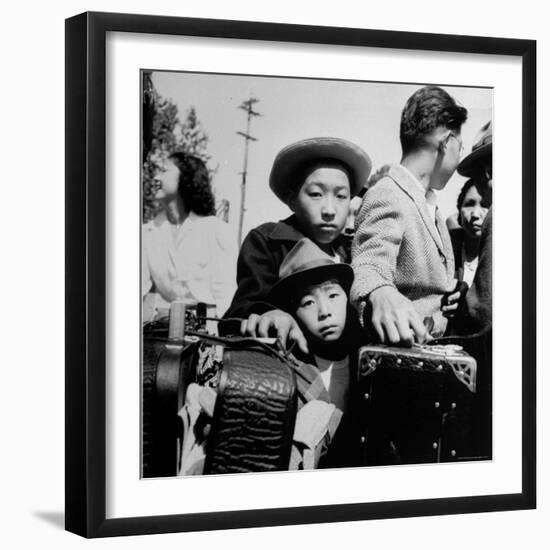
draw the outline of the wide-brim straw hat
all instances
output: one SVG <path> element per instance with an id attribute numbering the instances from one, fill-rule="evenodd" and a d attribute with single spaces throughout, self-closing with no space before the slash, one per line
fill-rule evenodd
<path id="1" fill-rule="evenodd" d="M 336 161 L 344 165 L 348 170 L 350 181 L 350 188 L 351 196 L 355 196 L 367 183 L 372 167 L 371 159 L 362 148 L 351 142 L 340 138 L 328 137 L 316 137 L 298 141 L 287 146 L 279 152 L 274 161 L 269 180 L 270 188 L 281 201 L 287 203 L 294 189 L 298 183 L 295 178 L 296 172 L 308 164 L 317 160 L 321 161 L 326 160 Z"/>
<path id="2" fill-rule="evenodd" d="M 492 121 L 489 121 L 479 130 L 475 137 L 471 153 L 466 156 L 459 164 L 456 171 L 461 175 L 467 177 L 471 176 L 476 170 L 476 163 L 479 159 L 492 154 Z"/>
<path id="3" fill-rule="evenodd" d="M 268 301 L 273 304 L 286 309 L 301 290 L 305 291 L 309 285 L 316 284 L 332 279 L 336 279 L 348 295 L 354 277 L 353 270 L 349 264 L 340 263 L 336 261 L 318 247 L 314 242 L 307 238 L 303 238 L 293 247 L 283 260 L 279 270 L 279 280 L 272 288 L 268 296 Z"/>

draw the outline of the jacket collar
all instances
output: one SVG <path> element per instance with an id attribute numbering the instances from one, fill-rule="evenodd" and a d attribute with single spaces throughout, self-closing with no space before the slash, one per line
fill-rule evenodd
<path id="1" fill-rule="evenodd" d="M 293 214 L 287 218 L 276 223 L 269 234 L 268 237 L 273 240 L 282 241 L 288 241 L 296 243 L 305 237 L 300 228 L 296 216 Z M 342 238 L 338 237 L 334 242 L 333 249 L 346 263 L 349 263 L 349 252 Z"/>
<path id="2" fill-rule="evenodd" d="M 275 240 L 293 241 L 297 242 L 305 237 L 300 230 L 296 216 L 293 214 L 287 218 L 276 223 L 270 233 L 268 238 Z"/>
<path id="3" fill-rule="evenodd" d="M 417 180 L 416 181 L 409 170 L 400 165 L 392 165 L 388 173 L 388 175 L 414 202 L 427 229 L 441 254 L 448 259 L 451 259 L 452 249 L 449 238 L 443 232 L 439 233 L 428 211 L 425 195 Z"/>

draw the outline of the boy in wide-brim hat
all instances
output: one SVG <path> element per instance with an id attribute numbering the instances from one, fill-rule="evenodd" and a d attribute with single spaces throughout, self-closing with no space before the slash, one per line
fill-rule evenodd
<path id="1" fill-rule="evenodd" d="M 310 239 L 331 257 L 340 262 L 350 262 L 349 249 L 341 235 L 348 215 L 350 200 L 366 185 L 372 165 L 370 158 L 359 146 L 344 139 L 329 137 L 318 137 L 298 141 L 282 149 L 274 160 L 269 181 L 270 188 L 279 199 L 289 206 L 293 213 L 289 218 L 276 222 L 268 222 L 250 231 L 242 244 L 237 265 L 237 290 L 225 317 L 239 317 L 245 319 L 241 324 L 240 333 L 263 337 L 275 331 L 285 345 L 288 338 L 297 342 L 303 351 L 307 351 L 307 343 L 299 327 L 292 317 L 269 301 L 268 294 L 277 281 L 280 267 L 284 259 L 297 242 L 306 237 Z"/>

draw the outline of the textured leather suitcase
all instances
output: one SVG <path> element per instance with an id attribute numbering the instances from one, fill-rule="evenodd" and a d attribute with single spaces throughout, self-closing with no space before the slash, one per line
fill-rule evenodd
<path id="1" fill-rule="evenodd" d="M 359 385 L 362 397 L 363 432 L 362 436 L 364 464 L 371 465 L 402 464 L 475 460 L 490 458 L 475 447 L 475 401 L 477 370 L 477 361 L 458 346 L 414 346 L 410 348 L 379 346 L 363 346 L 359 352 Z"/>
<path id="2" fill-rule="evenodd" d="M 243 344 L 243 340 L 236 340 L 234 344 L 228 339 L 224 355 L 212 425 L 208 440 L 204 474 L 216 474 L 288 470 L 297 406 L 296 378 L 294 371 L 280 354 L 266 346 L 256 345 L 252 342 Z"/>

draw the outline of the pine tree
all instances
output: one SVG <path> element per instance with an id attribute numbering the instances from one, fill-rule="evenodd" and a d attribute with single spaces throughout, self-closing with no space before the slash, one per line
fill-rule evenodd
<path id="1" fill-rule="evenodd" d="M 206 151 L 209 139 L 202 126 L 197 116 L 196 109 L 192 106 L 188 111 L 185 119 L 178 129 L 178 144 L 182 150 L 192 155 L 201 158 L 206 164 L 212 158 Z"/>

